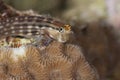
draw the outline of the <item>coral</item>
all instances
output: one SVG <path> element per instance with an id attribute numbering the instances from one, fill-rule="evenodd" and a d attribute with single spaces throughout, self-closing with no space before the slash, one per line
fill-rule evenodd
<path id="1" fill-rule="evenodd" d="M 77 46 L 71 44 L 67 44 L 65 47 L 64 52 L 65 50 L 64 55 L 65 56 L 69 59 L 67 60 L 69 60 L 73 63 L 74 63 L 81 57 L 82 57 L 84 56 L 80 54 L 83 54 L 80 48 Z"/>
<path id="2" fill-rule="evenodd" d="M 24 50 L 24 52 L 18 51 L 20 52 L 15 52 L 16 48 L 0 49 L 0 64 L 1 62 L 0 71 L 0 75 L 2 79 L 12 79 L 29 80 L 97 80 L 98 75 L 97 74 L 95 71 L 89 64 L 86 60 L 81 50 L 78 46 L 70 44 L 64 44 L 59 42 L 53 41 L 52 43 L 48 45 L 45 49 L 41 50 L 40 50 L 36 47 L 32 46 L 28 46 L 22 47 Z M 20 53 L 21 53 L 21 55 L 17 54 Z M 20 49 L 19 47 L 18 49 Z"/>
<path id="3" fill-rule="evenodd" d="M 47 75 L 50 80 L 72 80 L 72 71 L 71 73 L 72 68 L 73 68 L 71 63 L 66 59 L 62 57 L 60 58 L 61 57 L 57 58 L 44 68 L 47 70 Z"/>
<path id="4" fill-rule="evenodd" d="M 21 52 L 15 52 L 13 51 L 17 48 L 11 48 L 3 50 L 3 49 L 0 50 L 0 54 L 4 56 L 5 57 L 1 57 L 0 60 L 1 58 L 1 72 L 5 74 L 3 75 L 2 73 L 0 76 L 3 76 L 3 78 L 0 78 L 4 80 L 5 76 L 7 76 L 6 79 L 6 80 L 9 79 L 7 80 L 12 79 L 27 80 L 34 80 L 32 79 L 39 80 L 46 80 L 46 78 L 44 74 L 46 73 L 43 73 L 47 71 L 44 71 L 44 67 L 40 64 L 39 63 L 39 53 L 34 47 L 29 46 L 25 47 L 24 51 L 25 49 L 25 52 L 20 54 L 24 54 L 22 55 L 17 54 Z"/>
<path id="5" fill-rule="evenodd" d="M 63 57 L 62 48 L 63 48 L 63 44 L 55 41 L 52 42 L 52 43 L 48 45 L 45 49 L 42 50 L 38 49 L 40 54 L 40 63 L 46 66 L 47 65 L 56 59 L 56 58 Z"/>
<path id="6" fill-rule="evenodd" d="M 85 59 L 84 56 L 82 57 L 77 61 L 75 66 L 76 70 L 77 71 L 73 74 L 77 76 L 74 77 L 78 80 L 99 80 L 99 78 L 98 74 L 94 68 L 95 67 L 93 67 L 90 65 L 89 64 Z"/>
<path id="7" fill-rule="evenodd" d="M 70 60 L 74 66 L 72 67 L 74 67 L 72 71 L 73 71 L 72 75 L 73 73 L 73 78 L 76 80 L 98 80 L 99 78 L 98 74 L 94 69 L 87 61 L 85 58 L 85 57 L 82 52 L 80 48 L 77 46 L 71 44 L 67 44 L 65 50 L 66 51 L 66 55 L 68 58 L 68 60 Z"/>
<path id="8" fill-rule="evenodd" d="M 41 62 L 39 61 L 40 59 L 40 57 L 39 53 L 35 47 L 31 46 L 30 45 L 26 52 L 26 57 L 27 55 L 26 63 L 28 64 L 26 67 L 26 64 L 24 64 L 29 72 L 35 79 L 36 80 L 47 80 L 46 73 L 46 71 L 43 65 L 39 63 Z"/>

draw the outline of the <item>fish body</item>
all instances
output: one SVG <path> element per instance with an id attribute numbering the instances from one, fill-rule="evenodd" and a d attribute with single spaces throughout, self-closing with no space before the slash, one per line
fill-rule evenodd
<path id="1" fill-rule="evenodd" d="M 39 38 L 38 37 L 42 38 L 40 37 L 41 35 L 44 36 L 45 34 L 45 38 L 47 36 L 48 38 L 48 36 L 53 39 L 59 42 L 66 42 L 69 38 L 70 34 L 72 33 L 71 28 L 71 26 L 69 25 L 64 24 L 63 22 L 58 20 L 54 18 L 44 16 L 40 15 L 41 16 L 18 16 L 4 19 L 0 21 L 0 39 L 2 39 L 11 36 L 9 37 L 21 36 L 27 38 L 37 38 L 35 37 Z"/>

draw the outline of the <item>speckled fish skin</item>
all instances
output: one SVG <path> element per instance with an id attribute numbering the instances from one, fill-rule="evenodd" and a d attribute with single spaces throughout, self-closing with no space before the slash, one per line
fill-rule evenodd
<path id="1" fill-rule="evenodd" d="M 57 21 L 55 19 L 42 16 L 17 16 L 19 17 L 14 17 L 0 21 L 0 36 L 7 36 L 16 34 L 19 35 L 39 35 L 40 33 L 40 29 L 45 28 L 49 28 L 56 29 L 56 30 L 63 26 L 65 24 L 61 23 L 63 22 Z"/>
<path id="2" fill-rule="evenodd" d="M 67 25 L 56 19 L 48 17 L 42 16 L 18 16 L 16 17 L 7 18 L 5 19 L 0 21 L 0 37 L 1 35 L 0 39 L 10 36 L 23 36 L 27 38 L 31 38 L 35 36 L 47 35 L 53 39 L 59 42 L 62 42 L 63 43 L 69 40 L 69 37 L 72 32 L 71 30 L 71 26 L 69 25 Z"/>

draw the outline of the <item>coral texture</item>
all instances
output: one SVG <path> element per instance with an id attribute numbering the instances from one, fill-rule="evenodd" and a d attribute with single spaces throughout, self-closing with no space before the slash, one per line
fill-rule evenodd
<path id="1" fill-rule="evenodd" d="M 42 50 L 36 47 L 32 46 L 26 46 L 18 48 L 6 48 L 0 49 L 0 76 L 2 80 L 9 80 L 13 79 L 18 80 L 16 79 L 23 80 L 98 80 L 98 76 L 96 72 L 89 64 L 86 60 L 84 56 L 79 47 L 71 44 L 65 44 L 54 41 L 44 49 Z"/>

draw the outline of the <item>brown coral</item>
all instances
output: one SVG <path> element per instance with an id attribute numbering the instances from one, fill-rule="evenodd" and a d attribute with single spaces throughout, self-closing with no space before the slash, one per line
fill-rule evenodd
<path id="1" fill-rule="evenodd" d="M 25 52 L 24 53 L 19 51 L 20 52 L 15 52 L 15 49 L 17 48 L 1 49 L 0 52 L 0 61 L 3 66 L 0 66 L 0 69 L 3 74 L 0 75 L 0 76 L 4 78 L 2 79 L 7 78 L 14 78 L 12 79 L 18 78 L 21 80 L 97 80 L 97 73 L 91 67 L 87 61 L 86 61 L 84 56 L 79 47 L 71 44 L 65 44 L 54 41 L 55 42 L 53 42 L 43 50 L 39 50 L 35 47 L 34 46 L 30 46 L 22 47 L 23 48 Z M 16 55 L 19 53 L 21 53 L 21 55 Z M 18 49 L 20 49 L 19 47 Z"/>
<path id="2" fill-rule="evenodd" d="M 46 73 L 46 71 L 43 65 L 41 64 L 40 63 L 40 55 L 36 48 L 31 46 L 29 46 L 26 52 L 26 57 L 27 55 L 26 63 L 28 64 L 27 67 L 25 63 L 24 65 L 28 68 L 27 69 L 32 76 L 33 76 L 35 80 L 47 80 Z"/>
<path id="3" fill-rule="evenodd" d="M 55 61 L 53 60 L 59 57 L 62 57 L 63 55 L 62 51 L 63 45 L 64 44 L 54 41 L 52 43 L 48 45 L 45 49 L 41 50 L 39 48 L 40 58 L 40 63 L 46 66 L 47 65 L 53 61 Z"/>
<path id="4" fill-rule="evenodd" d="M 47 75 L 50 80 L 72 80 L 72 71 L 71 73 L 72 68 L 73 68 L 71 63 L 66 59 L 61 57 L 62 58 L 58 57 L 60 58 L 57 58 L 44 68 L 47 70 Z"/>
<path id="5" fill-rule="evenodd" d="M 76 71 L 74 75 L 76 75 L 74 77 L 78 80 L 99 80 L 99 78 L 98 74 L 95 69 L 95 68 L 90 65 L 89 64 L 85 59 L 84 56 L 78 59 L 80 60 L 77 61 L 75 65 Z"/>
<path id="6" fill-rule="evenodd" d="M 83 57 L 83 54 L 80 48 L 77 46 L 70 44 L 68 44 L 66 45 L 64 51 L 65 49 L 64 55 L 67 56 L 68 60 L 69 60 L 74 63 L 81 57 Z"/>
<path id="7" fill-rule="evenodd" d="M 65 51 L 65 53 L 68 58 L 68 61 L 69 59 L 71 63 L 72 61 L 73 67 L 74 67 L 72 71 L 73 73 L 72 72 L 73 76 L 73 79 L 78 80 L 98 80 L 99 78 L 97 73 L 93 67 L 91 67 L 91 66 L 87 61 L 84 56 L 80 48 L 80 47 L 70 44 L 67 44 L 65 48 L 66 53 Z"/>
<path id="8" fill-rule="evenodd" d="M 4 80 L 5 76 L 7 76 L 6 79 L 6 80 L 13 79 L 28 80 L 34 80 L 32 79 L 39 80 L 46 80 L 46 78 L 44 74 L 46 74 L 43 72 L 46 72 L 41 64 L 39 64 L 39 53 L 34 47 L 28 46 L 26 47 L 25 48 L 25 53 L 20 53 L 25 55 L 17 55 L 17 54 L 21 52 L 17 52 L 15 55 L 14 49 L 15 51 L 15 48 L 6 49 L 6 50 L 5 52 L 2 48 L 0 52 L 1 52 L 0 54 L 4 56 L 3 59 L 2 58 L 2 57 L 0 58 L 2 59 L 1 61 L 2 64 L 0 64 L 4 66 L 2 68 L 2 66 L 0 67 L 1 69 L 0 68 L 1 72 L 5 73 L 3 74 L 5 75 L 1 74 L 0 76 L 2 76 Z"/>

